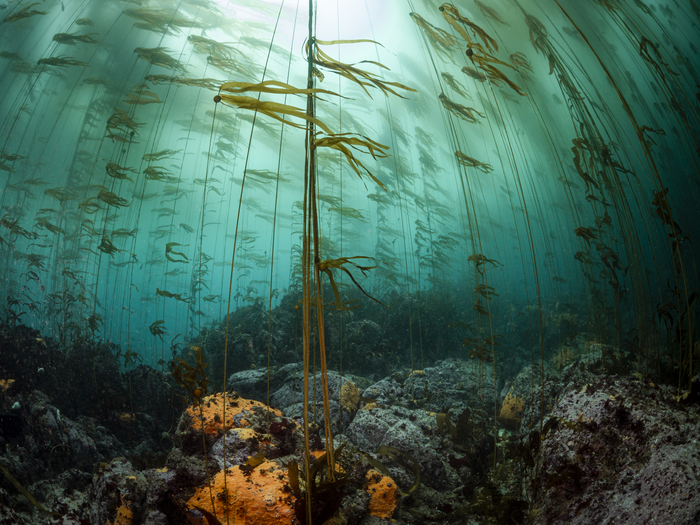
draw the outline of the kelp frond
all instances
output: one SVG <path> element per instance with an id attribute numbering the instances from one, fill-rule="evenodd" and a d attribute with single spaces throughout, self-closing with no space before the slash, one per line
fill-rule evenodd
<path id="1" fill-rule="evenodd" d="M 477 65 L 484 71 L 485 71 L 491 80 L 502 81 L 504 82 L 521 96 L 527 95 L 527 93 L 522 91 L 520 87 L 509 79 L 505 74 L 492 64 L 499 64 L 515 70 L 515 67 L 499 59 L 485 51 L 481 44 L 472 43 L 468 45 L 467 55 L 473 63 Z"/>
<path id="2" fill-rule="evenodd" d="M 350 257 L 342 257 L 335 259 L 329 259 L 319 262 L 317 266 L 319 271 L 324 273 L 328 276 L 336 301 L 336 309 L 341 310 L 346 309 L 343 302 L 337 285 L 335 282 L 331 269 L 338 269 L 346 273 L 361 292 L 366 296 L 381 305 L 387 307 L 383 303 L 368 294 L 355 279 L 348 269 L 343 265 L 348 264 L 353 266 L 360 270 L 366 277 L 366 271 L 377 267 L 376 265 L 367 267 L 361 266 L 351 260 L 354 259 L 362 259 L 375 260 L 371 257 L 365 256 L 352 256 Z"/>
<path id="3" fill-rule="evenodd" d="M 331 91 L 320 89 L 307 89 L 297 88 L 291 85 L 278 81 L 272 80 L 268 80 L 259 83 L 237 82 L 233 81 L 224 83 L 220 88 L 220 91 L 228 92 L 236 94 L 247 92 L 253 92 L 290 95 L 288 94 L 303 95 L 310 95 L 314 96 L 318 93 L 322 93 L 337 96 L 342 96 L 337 93 Z"/>
<path id="4" fill-rule="evenodd" d="M 326 137 L 315 136 L 313 143 L 313 148 L 327 147 L 341 152 L 345 157 L 359 177 L 362 178 L 362 174 L 360 168 L 366 172 L 373 181 L 383 189 L 387 191 L 386 187 L 358 160 L 354 156 L 348 145 L 354 149 L 364 148 L 374 159 L 381 158 L 385 158 L 388 156 L 385 152 L 389 147 L 376 142 L 364 136 L 354 136 L 348 133 L 342 134 L 330 134 Z"/>
<path id="5" fill-rule="evenodd" d="M 453 4 L 445 3 L 439 9 L 442 13 L 444 19 L 469 43 L 473 43 L 473 41 L 462 25 L 470 29 L 472 33 L 483 41 L 487 48 L 494 51 L 498 51 L 498 43 L 481 28 L 477 25 L 461 15 L 457 8 Z"/>
<path id="6" fill-rule="evenodd" d="M 465 88 L 450 74 L 446 72 L 442 72 L 441 75 L 442 79 L 456 92 L 462 96 L 466 98 L 470 99 L 472 98 L 469 94 L 465 92 Z"/>
<path id="7" fill-rule="evenodd" d="M 199 87 L 217 91 L 222 82 L 221 80 L 206 78 L 197 79 L 174 77 L 176 76 L 160 75 L 148 75 L 145 79 L 156 85 L 166 83 L 195 87 Z"/>
<path id="8" fill-rule="evenodd" d="M 243 109 L 256 111 L 283 123 L 300 129 L 304 129 L 303 125 L 295 123 L 285 119 L 280 115 L 285 115 L 298 118 L 308 122 L 312 122 L 327 133 L 331 134 L 330 129 L 321 121 L 314 117 L 307 115 L 305 111 L 293 106 L 285 104 L 268 101 L 262 101 L 253 97 L 222 94 L 218 95 L 223 103 Z"/>
<path id="9" fill-rule="evenodd" d="M 37 65 L 54 66 L 58 67 L 75 66 L 90 67 L 87 63 L 73 59 L 74 58 L 63 56 L 55 56 L 57 57 L 42 58 L 37 61 Z"/>
<path id="10" fill-rule="evenodd" d="M 2 22 L 9 23 L 13 23 L 23 19 L 31 17 L 37 15 L 43 15 L 47 14 L 47 12 L 35 10 L 30 10 L 30 8 L 34 6 L 40 4 L 37 2 L 25 7 L 17 12 L 6 17 Z"/>
<path id="11" fill-rule="evenodd" d="M 154 65 L 160 66 L 168 69 L 177 70 L 184 72 L 186 71 L 185 65 L 165 52 L 166 48 L 162 47 L 150 48 L 142 48 L 138 47 L 133 51 L 139 55 L 139 57 Z"/>
<path id="12" fill-rule="evenodd" d="M 312 54 L 314 64 L 339 75 L 358 84 L 371 99 L 371 94 L 367 91 L 366 87 L 373 86 L 381 90 L 386 96 L 390 93 L 401 98 L 406 98 L 395 91 L 391 88 L 397 88 L 413 92 L 417 92 L 417 90 L 396 82 L 391 82 L 383 81 L 377 76 L 358 68 L 353 64 L 346 64 L 335 60 L 322 50 L 318 45 L 332 45 L 348 43 L 357 43 L 368 42 L 380 45 L 379 43 L 371 40 L 336 40 L 332 41 L 314 40 L 313 52 Z M 366 63 L 375 65 L 383 69 L 389 69 L 381 63 L 374 61 L 364 60 L 359 63 Z"/>
<path id="13" fill-rule="evenodd" d="M 449 56 L 451 49 L 458 43 L 457 39 L 447 32 L 432 25 L 415 12 L 411 12 L 409 16 L 423 31 L 425 36 L 430 42 L 438 53 Z"/>
<path id="14" fill-rule="evenodd" d="M 475 0 L 475 5 L 479 8 L 483 15 L 498 23 L 509 26 L 510 28 L 510 25 L 502 19 L 498 13 L 492 8 L 484 4 L 478 0 Z"/>
<path id="15" fill-rule="evenodd" d="M 479 170 L 487 174 L 493 171 L 493 169 L 491 165 L 483 163 L 469 156 L 458 150 L 455 152 L 455 156 L 460 164 L 466 167 L 471 167 Z"/>
<path id="16" fill-rule="evenodd" d="M 221 42 L 201 36 L 195 35 L 189 35 L 187 38 L 188 42 L 192 43 L 196 53 L 205 54 L 225 59 L 233 59 L 233 54 L 245 55 L 243 52 L 233 47 Z"/>
<path id="17" fill-rule="evenodd" d="M 438 97 L 444 108 L 456 116 L 471 123 L 478 123 L 477 115 L 482 118 L 485 118 L 485 115 L 480 113 L 476 109 L 459 104 L 456 103 L 451 100 L 442 92 Z"/>
<path id="18" fill-rule="evenodd" d="M 161 151 L 149 153 L 143 155 L 143 160 L 150 162 L 164 159 L 169 158 L 183 150 L 176 150 L 166 149 Z"/>
<path id="19" fill-rule="evenodd" d="M 164 35 L 172 35 L 181 32 L 180 28 L 201 28 L 201 24 L 193 20 L 188 19 L 180 15 L 175 10 L 163 9 L 154 9 L 143 8 L 139 9 L 128 9 L 124 11 L 125 15 L 136 20 L 135 27 Z"/>
<path id="20" fill-rule="evenodd" d="M 95 44 L 100 43 L 90 36 L 98 33 L 94 33 L 79 35 L 75 33 L 56 33 L 53 37 L 53 41 L 64 44 L 73 45 L 77 42 L 88 43 Z"/>

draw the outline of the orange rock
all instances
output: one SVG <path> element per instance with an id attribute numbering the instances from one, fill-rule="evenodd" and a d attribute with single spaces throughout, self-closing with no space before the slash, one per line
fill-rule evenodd
<path id="1" fill-rule="evenodd" d="M 245 427 L 251 424 L 244 419 L 240 419 L 238 424 L 234 421 L 234 417 L 241 413 L 247 412 L 251 413 L 254 407 L 260 407 L 267 409 L 265 404 L 257 401 L 244 399 L 236 395 L 228 394 L 226 397 L 226 407 L 225 412 L 226 424 L 222 424 L 224 417 L 224 393 L 221 393 L 204 397 L 201 401 L 201 413 L 204 423 L 204 431 L 208 434 L 216 434 L 227 431 L 232 428 L 237 427 Z M 190 406 L 186 411 L 191 417 L 192 425 L 196 430 L 201 430 L 202 420 L 200 417 L 200 407 L 195 404 Z M 272 413 L 282 417 L 282 413 L 278 410 L 274 409 L 270 409 Z"/>
<path id="2" fill-rule="evenodd" d="M 226 514 L 228 506 L 229 523 L 265 525 L 290 525 L 297 522 L 294 516 L 294 506 L 295 498 L 288 485 L 287 471 L 272 461 L 266 460 L 249 474 L 240 470 L 239 466 L 229 469 L 226 477 L 227 493 L 224 489 L 224 471 L 220 472 L 213 478 L 211 492 L 208 486 L 197 490 L 187 504 L 192 509 L 199 507 L 215 515 L 221 523 L 226 523 Z M 198 519 L 190 517 L 192 523 L 198 525 L 208 525 L 205 518 Z M 215 508 L 212 511 L 212 495 Z"/>
<path id="3" fill-rule="evenodd" d="M 505 425 L 516 427 L 520 424 L 522 417 L 522 413 L 524 409 L 524 400 L 508 393 L 503 402 L 500 414 L 500 419 Z"/>
<path id="4" fill-rule="evenodd" d="M 367 474 L 368 482 L 365 486 L 364 490 L 370 494 L 371 498 L 369 506 L 369 513 L 374 516 L 384 519 L 391 518 L 397 507 L 397 503 L 400 497 L 397 485 L 392 478 L 383 475 L 375 470 L 370 470 Z"/>

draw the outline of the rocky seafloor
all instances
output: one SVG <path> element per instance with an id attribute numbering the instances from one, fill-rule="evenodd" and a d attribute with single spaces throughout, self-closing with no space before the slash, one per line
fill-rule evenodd
<path id="1" fill-rule="evenodd" d="M 616 349 L 584 342 L 582 337 L 571 358 L 557 367 L 527 365 L 515 376 L 495 384 L 491 364 L 477 360 L 448 358 L 419 370 L 401 369 L 382 379 L 328 372 L 329 424 L 333 431 L 338 471 L 332 478 L 323 466 L 325 420 L 320 373 L 310 377 L 312 508 L 314 523 L 352 524 L 523 523 L 551 524 L 630 523 L 700 523 L 700 409 L 695 398 L 677 401 L 677 386 L 655 384 L 641 375 L 611 374 L 599 362 L 604 354 L 615 355 Z M 166 370 L 139 365 L 123 373 L 114 346 L 84 342 L 66 350 L 27 327 L 0 325 L 0 524 L 142 525 L 236 523 L 295 523 L 305 516 L 304 442 L 301 430 L 303 375 L 299 364 L 286 364 L 267 370 L 245 370 L 228 376 L 227 395 L 212 393 L 195 403 Z M 264 406 L 269 393 L 271 412 Z"/>

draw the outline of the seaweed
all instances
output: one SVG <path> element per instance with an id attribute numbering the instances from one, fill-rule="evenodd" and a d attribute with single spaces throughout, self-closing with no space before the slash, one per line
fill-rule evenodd
<path id="1" fill-rule="evenodd" d="M 165 320 L 158 320 L 153 323 L 149 326 L 149 330 L 153 336 L 156 336 L 163 340 L 162 337 L 163 334 L 167 333 L 164 326 Z"/>
<path id="2" fill-rule="evenodd" d="M 3 21 L 5 23 L 13 23 L 18 21 L 24 19 L 37 15 L 43 15 L 47 14 L 47 12 L 35 10 L 29 10 L 34 6 L 40 4 L 37 2 L 24 7 L 15 13 L 7 16 Z"/>
<path id="3" fill-rule="evenodd" d="M 210 365 L 203 361 L 202 350 L 200 346 L 192 346 L 191 348 L 194 354 L 195 362 L 194 366 L 180 358 L 175 358 L 170 361 L 171 374 L 180 387 L 186 390 L 189 396 L 193 397 L 198 404 L 202 398 L 208 394 L 208 381 L 205 371 Z"/>
<path id="4" fill-rule="evenodd" d="M 339 508 L 345 495 L 343 487 L 350 482 L 350 473 L 337 473 L 327 467 L 328 463 L 326 452 L 314 461 L 310 468 L 308 476 L 300 470 L 295 462 L 291 462 L 288 467 L 289 484 L 295 496 L 295 515 L 300 523 L 325 523 L 335 515 Z M 335 451 L 339 456 L 345 445 L 343 444 Z M 305 490 L 301 491 L 300 479 L 304 482 Z M 313 496 L 313 505 L 307 505 Z"/>
<path id="5" fill-rule="evenodd" d="M 54 511 L 49 511 L 38 502 L 34 496 L 30 493 L 15 479 L 7 468 L 0 462 L 0 468 L 6 478 L 28 501 L 43 513 L 50 515 L 55 518 L 63 518 L 64 515 Z"/>
<path id="6" fill-rule="evenodd" d="M 347 274 L 360 291 L 366 296 L 382 306 L 388 307 L 375 298 L 371 296 L 363 289 L 350 272 L 344 265 L 349 264 L 359 269 L 366 276 L 366 271 L 377 267 L 376 266 L 364 267 L 355 263 L 350 259 L 368 259 L 373 260 L 373 257 L 361 256 L 353 256 L 351 257 L 343 257 L 336 259 L 328 259 L 318 263 L 318 270 L 326 274 L 328 277 L 335 296 L 335 305 L 337 310 L 347 310 L 340 296 L 340 292 L 332 274 L 331 269 L 339 269 Z"/>
<path id="7" fill-rule="evenodd" d="M 407 491 L 400 489 L 400 493 L 404 496 L 414 492 L 418 487 L 420 485 L 421 477 L 420 465 L 411 455 L 396 448 L 384 445 L 381 445 L 374 453 L 388 456 L 406 470 L 413 473 L 414 477 L 414 481 Z"/>
<path id="8" fill-rule="evenodd" d="M 96 44 L 100 43 L 90 36 L 97 33 L 86 34 L 82 35 L 78 35 L 74 33 L 58 33 L 53 36 L 53 41 L 64 44 L 73 45 L 77 42 Z"/>

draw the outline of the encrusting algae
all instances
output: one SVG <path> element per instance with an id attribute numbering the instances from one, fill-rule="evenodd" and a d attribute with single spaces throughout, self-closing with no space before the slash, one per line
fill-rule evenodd
<path id="1" fill-rule="evenodd" d="M 392 478 L 383 475 L 375 470 L 370 470 L 367 474 L 368 483 L 365 487 L 365 491 L 370 494 L 369 513 L 373 516 L 383 519 L 387 519 L 392 517 L 397 507 L 400 496 L 397 485 Z"/>
<path id="2" fill-rule="evenodd" d="M 217 516 L 221 523 L 252 523 L 264 525 L 281 525 L 294 523 L 294 507 L 295 497 L 288 485 L 287 471 L 274 462 L 267 460 L 250 472 L 243 472 L 239 466 L 220 472 L 213 478 L 211 490 L 215 495 L 214 509 L 212 509 L 209 486 L 197 490 L 187 503 L 190 508 L 195 509 L 200 508 Z M 189 517 L 190 522 L 197 525 L 207 525 L 206 518 Z M 224 479 L 225 475 L 228 497 L 224 495 Z M 225 516 L 228 511 L 228 522 Z"/>
<path id="3" fill-rule="evenodd" d="M 205 433 L 214 435 L 225 432 L 232 428 L 249 427 L 250 423 L 240 414 L 251 413 L 256 408 L 268 410 L 273 414 L 281 417 L 282 413 L 278 410 L 269 408 L 263 403 L 257 401 L 244 399 L 234 394 L 228 394 L 225 398 L 223 393 L 202 397 L 201 404 L 201 417 L 199 408 L 195 405 L 191 405 L 185 412 L 190 416 L 192 428 L 199 432 L 202 427 L 202 419 Z M 228 402 L 225 413 L 226 421 L 222 424 L 223 402 Z"/>
<path id="4" fill-rule="evenodd" d="M 274 418 L 281 413 L 257 401 L 244 399 L 234 394 L 227 394 L 226 423 L 222 423 L 224 394 L 206 396 L 188 408 L 183 419 L 194 431 L 214 435 L 222 435 L 231 428 L 242 441 L 252 444 L 264 444 L 264 448 L 244 463 L 220 471 L 201 487 L 197 488 L 184 505 L 193 511 L 188 514 L 188 520 L 195 525 L 208 525 L 212 517 L 221 523 L 288 524 L 299 523 L 305 494 L 300 488 L 306 487 L 303 471 L 299 470 L 296 456 L 274 459 L 270 456 L 282 453 L 282 448 L 273 443 L 283 427 L 294 433 L 301 432 L 301 427 L 293 422 L 272 422 L 270 434 L 262 434 L 254 429 L 254 413 L 262 414 L 261 410 L 269 410 Z M 378 461 L 374 460 L 374 468 L 355 481 L 370 496 L 367 513 L 385 519 L 390 518 L 395 512 L 402 493 L 397 484 L 387 473 L 376 469 L 387 469 Z M 350 471 L 346 471 L 338 462 L 333 466 L 338 480 L 334 482 L 324 481 L 326 450 L 310 451 L 314 463 L 313 476 L 316 495 L 324 493 L 326 498 L 333 499 L 342 485 L 349 482 Z M 392 455 L 388 449 L 380 453 Z M 343 450 L 342 446 L 337 449 L 338 454 Z M 335 490 L 330 486 L 337 483 Z"/>
<path id="5" fill-rule="evenodd" d="M 500 414 L 500 418 L 501 422 L 510 427 L 518 427 L 522 419 L 522 415 L 524 408 L 524 403 L 523 399 L 508 393 L 503 402 Z"/>
<path id="6" fill-rule="evenodd" d="M 123 500 L 120 500 L 120 506 L 117 508 L 114 521 L 107 520 L 107 525 L 131 525 L 134 517 L 133 512 L 130 508 L 129 503 Z"/>

